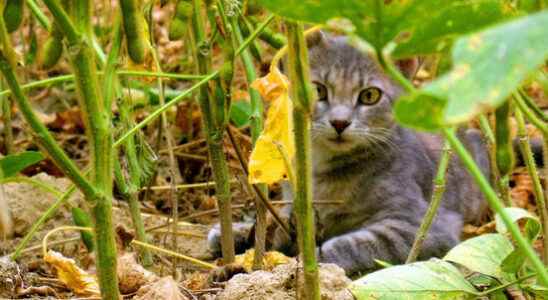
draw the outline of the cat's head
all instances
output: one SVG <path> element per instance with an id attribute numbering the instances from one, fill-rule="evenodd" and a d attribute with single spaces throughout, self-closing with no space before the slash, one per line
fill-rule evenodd
<path id="1" fill-rule="evenodd" d="M 308 39 L 310 70 L 311 80 L 316 88 L 317 100 L 315 106 L 313 118 L 312 138 L 314 145 L 331 152 L 339 153 L 379 146 L 385 146 L 395 126 L 395 122 L 392 112 L 393 103 L 400 93 L 401 88 L 393 83 L 381 69 L 378 64 L 373 58 L 350 45 L 346 37 L 329 35 L 319 32 Z M 404 71 L 413 72 L 414 65 L 408 65 Z"/>

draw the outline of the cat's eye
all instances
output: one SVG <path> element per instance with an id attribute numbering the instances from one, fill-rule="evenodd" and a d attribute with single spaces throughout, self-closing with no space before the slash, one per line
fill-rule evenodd
<path id="1" fill-rule="evenodd" d="M 377 103 L 381 98 L 382 94 L 382 92 L 379 88 L 375 87 L 370 87 L 365 89 L 360 92 L 358 100 L 360 104 L 367 105 L 373 105 Z"/>
<path id="2" fill-rule="evenodd" d="M 316 88 L 317 96 L 318 101 L 327 101 L 328 99 L 328 95 L 327 88 L 322 84 L 317 82 L 313 82 Z"/>

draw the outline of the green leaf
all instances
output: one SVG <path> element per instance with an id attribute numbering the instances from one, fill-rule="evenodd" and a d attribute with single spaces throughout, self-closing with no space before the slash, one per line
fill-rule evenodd
<path id="1" fill-rule="evenodd" d="M 521 208 L 515 207 L 508 207 L 504 209 L 507 213 L 513 222 L 517 222 L 520 220 L 526 220 L 525 227 L 525 232 L 527 237 L 531 242 L 537 239 L 541 229 L 541 227 L 539 219 L 531 213 Z M 496 228 L 499 233 L 504 234 L 508 233 L 508 230 L 506 226 L 498 213 L 495 217 Z"/>
<path id="2" fill-rule="evenodd" d="M 250 122 L 251 112 L 252 114 L 251 108 L 251 104 L 247 101 L 242 100 L 240 101 L 234 101 L 231 106 L 230 117 L 231 121 L 233 122 L 236 127 L 242 127 L 248 125 Z"/>
<path id="3" fill-rule="evenodd" d="M 504 1 L 488 0 L 482 1 L 445 1 L 444 5 L 439 6 L 429 6 L 429 11 L 424 11 L 421 19 L 416 18 L 422 16 L 416 16 L 402 20 L 398 25 L 404 29 L 409 29 L 413 30 L 409 38 L 398 45 L 392 55 L 396 57 L 430 54 L 443 51 L 451 46 L 455 38 L 460 35 L 475 31 L 484 27 L 508 18 L 512 15 L 511 10 L 505 6 Z"/>
<path id="4" fill-rule="evenodd" d="M 351 283 L 349 288 L 357 300 L 368 299 L 381 299 L 385 300 L 398 299 L 467 299 L 477 294 L 477 292 L 474 288 L 453 265 L 438 259 L 432 259 L 428 261 L 396 266 L 383 269 L 365 276 Z"/>
<path id="5" fill-rule="evenodd" d="M 403 114 L 409 111 L 397 107 L 402 104 L 408 107 L 415 106 L 415 114 L 426 115 L 439 114 L 440 107 L 419 105 L 433 96 L 440 99 L 446 99 L 447 103 L 443 108 L 442 121 L 440 125 L 452 125 L 467 121 L 502 104 L 509 95 L 532 73 L 544 62 L 548 55 L 548 10 L 544 12 L 518 19 L 459 39 L 455 44 L 452 51 L 453 67 L 451 71 L 426 86 L 418 92 L 406 98 L 404 104 L 396 103 L 396 116 L 405 125 L 417 128 L 427 127 L 433 129 L 429 122 L 416 119 L 407 120 Z"/>
<path id="6" fill-rule="evenodd" d="M 44 156 L 39 152 L 31 151 L 28 151 L 17 154 L 14 154 L 6 156 L 0 159 L 0 166 L 2 178 L 6 178 L 14 176 L 21 171 L 30 166 L 43 160 Z"/>
<path id="7" fill-rule="evenodd" d="M 517 222 L 520 220 L 526 220 L 524 229 L 526 236 L 530 243 L 532 243 L 539 237 L 541 226 L 539 219 L 529 212 L 523 209 L 515 207 L 507 207 L 505 210 L 513 222 Z M 525 262 L 526 256 L 520 248 L 518 248 L 506 257 L 501 266 L 504 271 L 511 273 L 517 273 L 521 268 Z M 498 214 L 495 217 L 497 231 L 504 235 L 508 233 L 506 226 Z"/>
<path id="8" fill-rule="evenodd" d="M 436 130 L 443 126 L 443 121 L 442 116 L 446 101 L 435 96 L 424 93 L 419 96 L 415 94 L 409 95 L 405 95 L 399 98 L 394 108 L 394 113 L 397 121 L 410 127 L 420 130 L 431 131 Z"/>
<path id="9" fill-rule="evenodd" d="M 73 221 L 76 226 L 84 227 L 88 227 L 92 228 L 93 226 L 92 221 L 89 215 L 82 209 L 77 207 L 72 207 L 72 215 Z M 85 231 L 80 231 L 81 237 L 84 244 L 89 252 L 93 252 L 94 248 L 94 238 L 92 233 Z"/>
<path id="10" fill-rule="evenodd" d="M 434 82 L 427 89 L 438 95 L 448 96 L 449 100 L 444 115 L 444 120 L 449 124 L 454 124 L 466 121 L 503 103 L 510 93 L 516 89 L 527 76 L 543 64 L 548 54 L 548 11 L 533 15 L 468 36 L 457 41 L 453 50 L 454 67 L 452 71 Z"/>
<path id="11" fill-rule="evenodd" d="M 466 33 L 504 19 L 511 15 L 511 11 L 502 1 L 492 0 L 457 0 L 449 1 L 427 0 L 388 1 L 370 0 L 321 0 L 259 0 L 261 4 L 278 15 L 291 19 L 315 23 L 325 23 L 334 18 L 344 18 L 350 20 L 354 25 L 356 34 L 366 40 L 376 48 L 381 49 L 391 41 L 403 42 L 393 53 L 399 57 L 439 52 L 451 44 L 452 40 L 460 34 Z"/>
<path id="12" fill-rule="evenodd" d="M 462 265 L 472 271 L 491 276 L 503 280 L 510 280 L 514 277 L 502 270 L 501 265 L 503 261 L 514 249 L 512 245 L 504 235 L 500 234 L 486 234 L 467 240 L 452 248 L 443 259 L 449 261 Z"/>

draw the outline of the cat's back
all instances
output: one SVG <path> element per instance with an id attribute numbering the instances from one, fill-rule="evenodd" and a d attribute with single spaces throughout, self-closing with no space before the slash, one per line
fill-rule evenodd
<path id="1" fill-rule="evenodd" d="M 446 175 L 444 196 L 442 204 L 445 207 L 461 214 L 465 222 L 478 222 L 484 214 L 487 206 L 482 193 L 479 188 L 458 157 L 452 155 Z M 490 174 L 490 170 L 487 147 L 481 134 L 477 129 L 463 129 L 458 132 L 459 137 L 466 147 L 486 177 L 489 178 Z M 444 146 L 444 140 L 440 135 L 417 132 L 416 135 L 418 139 L 424 147 L 429 158 L 435 165 L 438 165 Z M 424 187 L 431 192 L 434 187 L 434 183 L 430 183 L 430 187 Z"/>

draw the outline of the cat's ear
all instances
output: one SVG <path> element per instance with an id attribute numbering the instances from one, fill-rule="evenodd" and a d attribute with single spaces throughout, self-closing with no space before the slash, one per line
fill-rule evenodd
<path id="1" fill-rule="evenodd" d="M 397 66 L 404 76 L 405 76 L 409 79 L 413 79 L 415 75 L 419 68 L 419 59 L 415 57 L 414 58 L 410 58 L 402 59 L 395 61 L 396 66 Z"/>
<path id="2" fill-rule="evenodd" d="M 306 36 L 306 40 L 308 48 L 312 48 L 318 46 L 325 45 L 327 42 L 327 38 L 326 34 L 323 31 L 319 30 L 309 34 Z"/>

